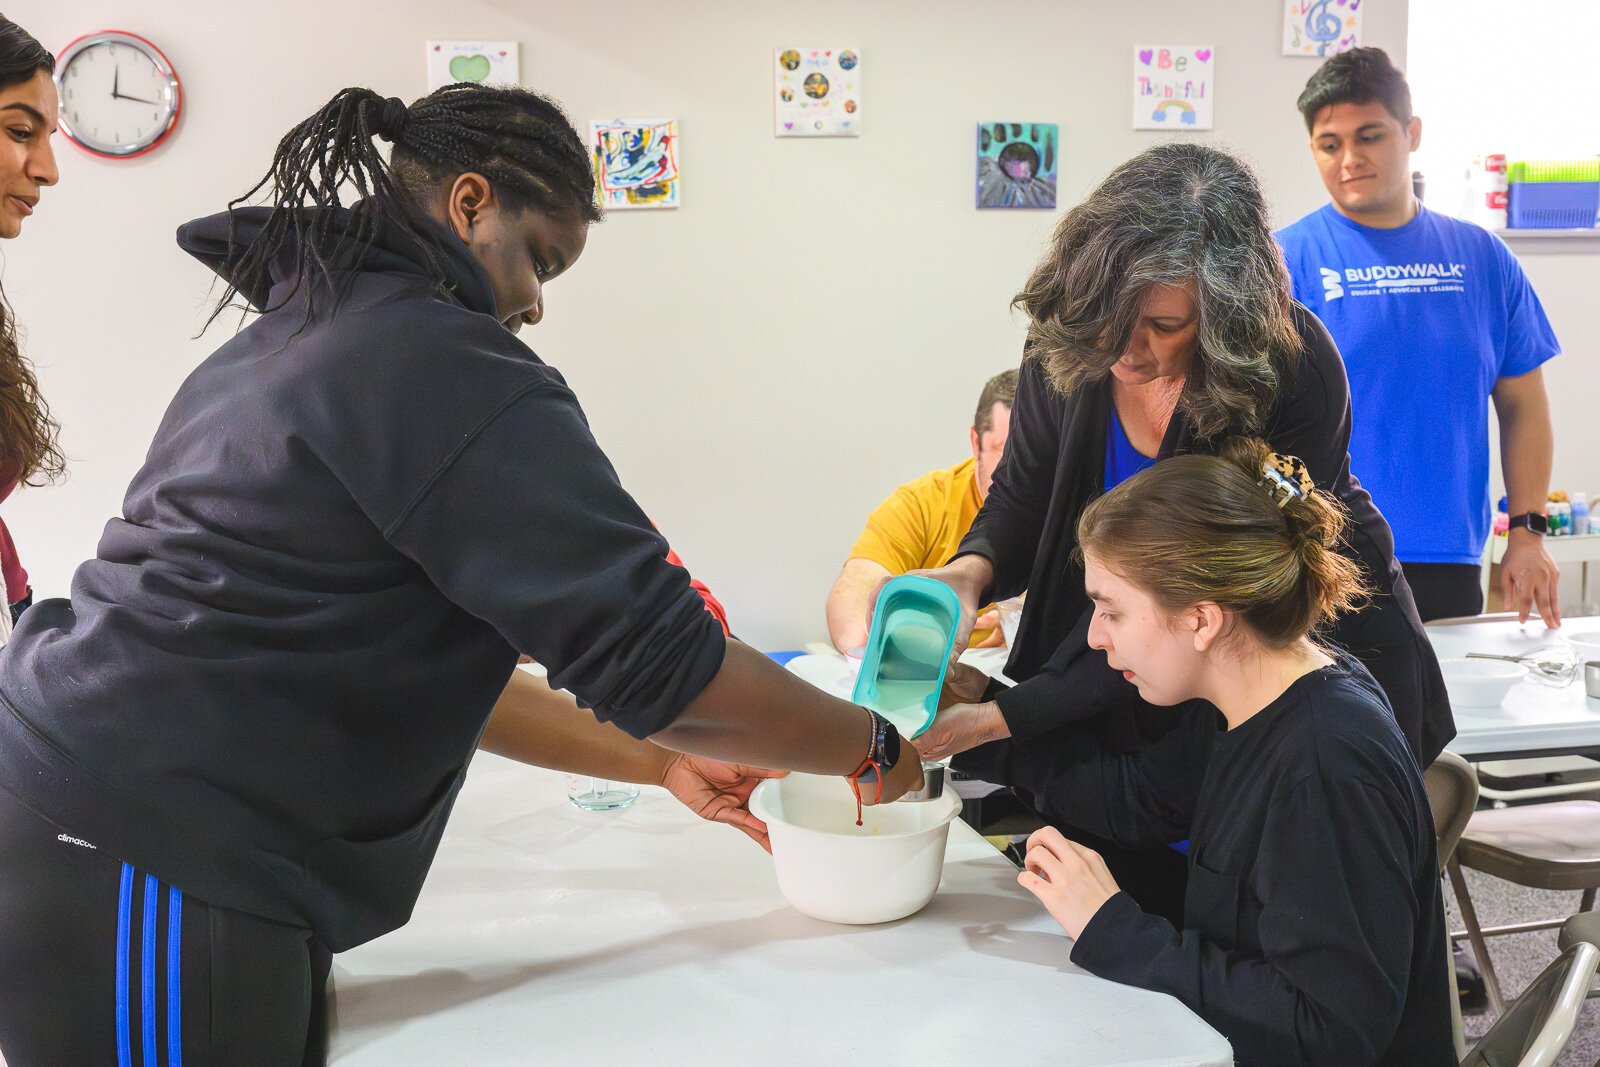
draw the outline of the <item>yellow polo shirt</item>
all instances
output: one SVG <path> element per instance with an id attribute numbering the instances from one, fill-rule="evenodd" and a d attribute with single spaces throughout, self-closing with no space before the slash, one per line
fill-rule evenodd
<path id="1" fill-rule="evenodd" d="M 933 471 L 899 487 L 872 512 L 848 556 L 876 562 L 895 576 L 911 570 L 943 566 L 957 550 L 981 507 L 976 484 L 975 459 L 969 458 L 948 469 Z M 970 643 L 975 645 L 989 635 L 989 629 L 975 630 Z"/>

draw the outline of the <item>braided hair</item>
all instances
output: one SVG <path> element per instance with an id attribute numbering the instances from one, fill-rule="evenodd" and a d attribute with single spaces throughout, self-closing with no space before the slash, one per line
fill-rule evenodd
<path id="1" fill-rule="evenodd" d="M 8 302 L 0 290 L 0 466 L 23 484 L 37 485 L 56 480 L 65 472 L 65 459 L 58 445 L 59 429 L 40 393 L 33 368 L 20 351 L 14 317 Z M 0 14 L 0 88 L 26 83 L 41 73 L 54 73 L 55 57 L 21 27 Z"/>
<path id="2" fill-rule="evenodd" d="M 351 187 L 364 203 L 341 231 L 363 251 L 382 228 L 398 225 L 418 237 L 430 277 L 442 287 L 447 279 L 424 204 L 440 182 L 468 170 L 485 175 L 509 210 L 533 209 L 556 215 L 574 213 L 588 223 L 600 220 L 589 153 L 559 105 L 545 96 L 522 88 L 458 83 L 440 88 L 410 105 L 365 88 L 346 88 L 281 138 L 268 171 L 248 192 L 229 202 L 230 228 L 227 264 L 232 282 L 213 310 L 207 325 L 241 293 L 267 291 L 275 262 L 287 254 L 294 284 L 284 303 L 305 283 L 329 280 L 336 212 L 317 209 L 343 207 L 342 192 Z M 244 246 L 234 241 L 233 211 L 267 188 L 272 212 L 256 237 Z M 375 137 L 393 143 L 388 160 L 374 143 Z M 307 319 L 316 286 L 308 294 Z"/>

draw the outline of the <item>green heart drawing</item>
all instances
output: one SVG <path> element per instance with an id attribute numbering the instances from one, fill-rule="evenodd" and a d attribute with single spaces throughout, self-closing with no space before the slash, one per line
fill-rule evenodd
<path id="1" fill-rule="evenodd" d="M 451 77 L 460 82 L 483 82 L 489 75 L 491 68 L 490 59 L 480 54 L 454 56 L 449 63 L 449 70 Z"/>

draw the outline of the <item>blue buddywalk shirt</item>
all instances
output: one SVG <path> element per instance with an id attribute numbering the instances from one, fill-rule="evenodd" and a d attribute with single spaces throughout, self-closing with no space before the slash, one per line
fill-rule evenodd
<path id="1" fill-rule="evenodd" d="M 1479 227 L 1419 207 L 1417 217 L 1397 229 L 1374 229 L 1354 222 L 1327 205 L 1279 232 L 1296 298 L 1321 319 L 1333 337 L 1347 367 L 1353 411 L 1350 451 L 1353 470 L 1393 528 L 1398 560 L 1419 563 L 1478 563 L 1489 531 L 1488 400 L 1498 379 L 1527 374 L 1561 351 L 1538 298 L 1514 256 L 1498 237 Z"/>

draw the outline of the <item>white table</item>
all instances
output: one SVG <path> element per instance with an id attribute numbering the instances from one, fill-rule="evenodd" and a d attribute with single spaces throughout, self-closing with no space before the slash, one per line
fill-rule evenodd
<path id="1" fill-rule="evenodd" d="M 1527 679 L 1515 686 L 1498 708 L 1458 708 L 1454 712 L 1458 735 L 1447 747 L 1472 762 L 1560 755 L 1600 755 L 1600 700 L 1587 698 L 1581 676 L 1576 683 L 1558 690 Z M 1515 615 L 1502 614 L 1466 621 L 1428 625 L 1427 632 L 1440 659 L 1463 656 L 1469 652 L 1517 654 L 1580 633 L 1600 633 L 1600 617 L 1569 618 L 1559 630 L 1549 630 L 1535 617 L 1526 624 L 1518 624 Z"/>
<path id="2" fill-rule="evenodd" d="M 1070 941 L 1015 879 L 1015 868 L 959 821 L 953 825 L 941 889 L 927 909 L 904 921 L 873 927 L 837 926 L 800 915 L 780 895 L 769 857 L 735 830 L 701 822 L 661 790 L 648 787 L 633 808 L 611 813 L 579 812 L 566 801 L 563 776 L 479 754 L 410 925 L 335 959 L 333 1064 L 342 1067 L 417 1064 L 629 1064 L 855 1064 L 927 1066 L 997 1059 L 1092 1065 L 1227 1065 L 1233 1061 L 1226 1041 L 1175 999 L 1091 977 L 1068 963 Z"/>

